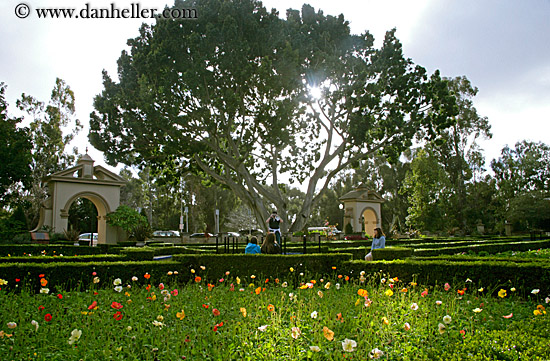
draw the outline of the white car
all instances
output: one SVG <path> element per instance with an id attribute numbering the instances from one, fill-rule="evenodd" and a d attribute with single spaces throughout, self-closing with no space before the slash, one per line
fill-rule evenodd
<path id="1" fill-rule="evenodd" d="M 90 241 L 92 238 L 93 242 L 90 242 L 90 245 L 96 245 L 98 240 L 98 234 L 96 233 L 84 233 L 79 235 L 79 241 Z"/>
<path id="2" fill-rule="evenodd" d="M 180 237 L 179 232 L 175 231 L 154 231 L 153 234 L 154 237 Z"/>

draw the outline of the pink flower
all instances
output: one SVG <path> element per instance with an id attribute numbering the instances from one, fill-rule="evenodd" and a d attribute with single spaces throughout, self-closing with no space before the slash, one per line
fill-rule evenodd
<path id="1" fill-rule="evenodd" d="M 428 295 L 428 289 L 425 289 L 421 294 L 422 297 L 424 297 Z"/>
<path id="2" fill-rule="evenodd" d="M 449 291 L 451 287 L 449 283 L 445 283 L 444 287 L 445 291 Z"/>
<path id="3" fill-rule="evenodd" d="M 177 289 L 173 289 L 175 290 L 171 291 L 171 293 L 173 296 L 177 296 L 178 294 L 178 290 Z"/>
<path id="4" fill-rule="evenodd" d="M 214 308 L 213 307 L 212 312 L 214 316 L 218 316 L 220 315 L 220 311 L 218 309 Z"/>
<path id="5" fill-rule="evenodd" d="M 159 289 L 162 290 L 164 290 L 165 287 L 163 283 L 160 283 L 159 285 Z"/>

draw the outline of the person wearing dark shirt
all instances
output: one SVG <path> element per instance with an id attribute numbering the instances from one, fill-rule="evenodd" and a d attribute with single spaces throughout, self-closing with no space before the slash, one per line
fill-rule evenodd
<path id="1" fill-rule="evenodd" d="M 271 215 L 266 221 L 266 223 L 268 223 L 269 228 L 269 232 L 273 232 L 276 237 L 276 241 L 279 245 L 281 243 L 281 239 L 280 224 L 284 221 L 278 216 L 277 211 L 273 211 Z"/>

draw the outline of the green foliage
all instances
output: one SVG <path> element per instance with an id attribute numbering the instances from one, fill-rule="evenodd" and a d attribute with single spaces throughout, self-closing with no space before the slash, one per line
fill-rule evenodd
<path id="1" fill-rule="evenodd" d="M 0 81 L 0 159 L 3 159 L 0 163 L 0 207 L 4 207 L 17 198 L 18 194 L 17 189 L 30 185 L 31 173 L 31 144 L 29 130 L 28 128 L 21 128 L 16 125 L 23 120 L 20 118 L 10 118 L 7 113 L 7 104 L 5 100 L 5 95 L 6 85 Z"/>
<path id="2" fill-rule="evenodd" d="M 135 210 L 127 206 L 122 205 L 117 208 L 117 211 L 107 214 L 107 223 L 112 226 L 119 227 L 126 231 L 129 238 L 134 238 L 138 241 L 143 241 L 152 235 L 152 231 L 145 216 L 142 215 Z"/>
<path id="3" fill-rule="evenodd" d="M 216 182 L 228 188 L 251 209 L 258 224 L 264 224 L 271 208 L 275 207 L 291 231 L 301 230 L 333 177 L 349 166 L 380 151 L 394 162 L 421 130 L 430 140 L 451 124 L 450 118 L 458 113 L 455 98 L 438 72 L 428 77 L 427 71 L 403 56 L 402 47 L 393 30 L 387 33 L 380 49 L 373 47 L 374 40 L 371 34 L 351 35 L 348 21 L 341 16 L 327 16 L 305 4 L 301 11 L 289 10 L 286 19 L 279 19 L 277 12 L 269 12 L 257 1 L 248 0 L 235 2 L 212 0 L 192 3 L 201 17 L 192 21 L 160 20 L 150 25 L 143 25 L 137 38 L 128 40 L 130 50 L 123 52 L 119 60 L 118 83 L 104 72 L 104 90 L 95 100 L 90 122 L 90 142 L 104 153 L 109 164 L 121 163 L 152 167 L 153 172 L 165 171 L 167 177 L 177 178 L 188 171 L 203 174 L 206 182 Z M 294 183 L 309 184 L 293 224 L 289 222 L 290 196 L 281 191 L 280 178 L 284 174 Z M 322 99 L 313 98 L 310 89 L 321 88 Z"/>
<path id="4" fill-rule="evenodd" d="M 353 227 L 351 223 L 347 223 L 345 227 L 345 230 L 344 231 L 346 235 L 354 233 L 353 232 Z"/>
<path id="5" fill-rule="evenodd" d="M 80 231 L 77 229 L 72 228 L 74 229 L 64 230 L 65 239 L 67 239 L 67 240 L 75 243 L 79 241 L 79 240 Z"/>

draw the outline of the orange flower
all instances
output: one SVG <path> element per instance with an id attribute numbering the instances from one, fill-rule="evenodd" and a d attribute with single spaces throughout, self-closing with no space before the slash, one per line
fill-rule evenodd
<path id="1" fill-rule="evenodd" d="M 195 278 L 195 282 L 198 283 L 202 281 L 200 280 L 202 280 L 200 276 L 196 276 Z"/>
<path id="2" fill-rule="evenodd" d="M 266 285 L 269 281 L 268 277 L 265 281 Z"/>
<path id="3" fill-rule="evenodd" d="M 337 320 L 341 320 L 339 321 L 344 322 L 344 320 L 342 314 L 343 313 L 338 313 L 337 316 Z"/>
<path id="4" fill-rule="evenodd" d="M 275 280 L 276 285 L 277 283 L 278 285 L 280 281 L 277 277 Z"/>
<path id="5" fill-rule="evenodd" d="M 45 278 L 41 278 L 40 282 L 42 287 L 45 287 L 48 283 L 48 282 Z"/>
<path id="6" fill-rule="evenodd" d="M 147 272 L 144 276 L 145 279 L 150 279 L 151 275 L 148 273 Z"/>
<path id="7" fill-rule="evenodd" d="M 323 328 L 323 334 L 325 338 L 329 341 L 332 341 L 334 338 L 334 332 L 329 329 L 325 326 Z"/>
<path id="8" fill-rule="evenodd" d="M 338 278 L 341 279 L 343 277 L 340 273 L 340 275 L 338 275 Z"/>
<path id="9" fill-rule="evenodd" d="M 208 285 L 207 286 L 209 291 L 213 291 L 212 290 L 215 286 L 212 284 L 208 283 Z"/>
<path id="10" fill-rule="evenodd" d="M 255 292 L 258 296 L 259 295 L 261 291 L 261 287 L 257 287 L 255 290 Z"/>
<path id="11" fill-rule="evenodd" d="M 350 277 L 349 276 L 345 276 L 345 279 L 344 277 L 345 281 L 349 281 Z"/>
<path id="12" fill-rule="evenodd" d="M 358 293 L 359 296 L 364 297 L 368 297 L 368 293 L 367 291 L 363 289 L 359 289 L 357 293 Z"/>
<path id="13" fill-rule="evenodd" d="M 147 291 L 150 291 L 151 287 L 151 286 L 149 283 L 148 286 L 146 288 Z"/>
<path id="14" fill-rule="evenodd" d="M 267 310 L 271 312 L 273 312 L 275 310 L 274 305 L 270 304 L 267 306 Z"/>
<path id="15" fill-rule="evenodd" d="M 241 314 L 242 312 L 243 317 L 247 317 L 247 312 L 246 308 L 242 307 L 240 309 Z"/>
<path id="16" fill-rule="evenodd" d="M 334 266 L 331 267 L 333 268 L 331 269 L 336 270 L 336 267 Z"/>

